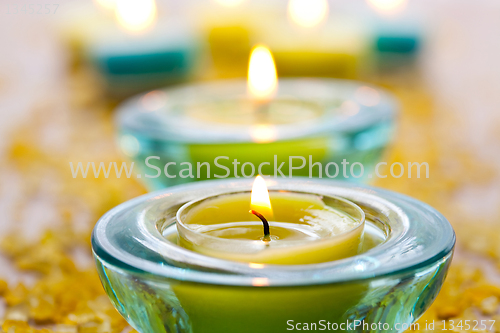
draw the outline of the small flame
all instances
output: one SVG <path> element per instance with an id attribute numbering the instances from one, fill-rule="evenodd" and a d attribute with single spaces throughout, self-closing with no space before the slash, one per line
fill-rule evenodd
<path id="1" fill-rule="evenodd" d="M 373 8 L 382 13 L 388 14 L 392 14 L 400 11 L 406 7 L 408 0 L 367 0 L 367 1 Z"/>
<path id="2" fill-rule="evenodd" d="M 259 175 L 255 179 L 252 189 L 251 196 L 251 209 L 257 211 L 269 220 L 273 214 L 268 190 L 266 184 L 265 180 Z"/>
<path id="3" fill-rule="evenodd" d="M 262 45 L 255 46 L 251 52 L 248 71 L 248 88 L 251 95 L 260 100 L 267 100 L 275 93 L 277 86 L 277 73 L 272 54 L 268 48 Z"/>
<path id="4" fill-rule="evenodd" d="M 239 5 L 245 1 L 246 0 L 215 0 L 218 4 L 227 7 L 235 7 Z"/>
<path id="5" fill-rule="evenodd" d="M 310 28 L 318 25 L 326 19 L 328 12 L 328 4 L 327 0 L 290 0 L 288 4 L 288 14 L 290 19 L 298 25 L 306 28 Z"/>
<path id="6" fill-rule="evenodd" d="M 117 19 L 121 26 L 130 31 L 135 32 L 141 32 L 152 26 L 156 18 L 156 5 L 155 0 L 116 0 L 116 7 L 115 12 Z"/>

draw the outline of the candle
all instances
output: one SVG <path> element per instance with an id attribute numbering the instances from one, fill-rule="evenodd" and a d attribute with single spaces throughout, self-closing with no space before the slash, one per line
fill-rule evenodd
<path id="1" fill-rule="evenodd" d="M 176 18 L 172 15 L 167 15 L 157 7 L 155 0 L 139 1 L 117 0 L 113 3 L 112 10 L 106 10 L 107 15 L 82 15 L 81 19 L 75 22 L 64 24 L 70 28 L 65 34 L 72 37 L 68 39 L 78 46 L 78 52 L 82 54 L 82 58 L 93 66 L 102 77 L 106 89 L 112 96 L 122 98 L 131 94 L 182 81 L 191 77 L 198 57 L 199 42 L 195 32 L 190 23 Z"/>
<path id="2" fill-rule="evenodd" d="M 389 95 L 381 90 L 358 83 L 347 81 L 300 79 L 277 80 L 271 53 L 261 45 L 255 48 L 250 59 L 249 80 L 232 80 L 185 86 L 175 89 L 154 91 L 129 101 L 119 108 L 117 118 L 120 135 L 119 141 L 122 150 L 139 164 L 142 179 L 153 189 L 207 178 L 244 177 L 253 177 L 257 174 L 272 176 L 350 177 L 341 170 L 344 158 L 349 163 L 363 163 L 364 177 L 356 175 L 350 179 L 368 179 L 392 134 L 396 104 Z"/>
<path id="3" fill-rule="evenodd" d="M 106 291 L 114 305 L 136 330 L 143 332 L 190 332 L 194 333 L 243 332 L 275 333 L 293 329 L 312 330 L 328 325 L 328 331 L 383 331 L 402 332 L 428 308 L 441 287 L 451 260 L 455 238 L 451 227 L 444 217 L 427 205 L 405 196 L 374 188 L 324 180 L 278 179 L 268 183 L 271 192 L 304 193 L 326 197 L 344 197 L 366 212 L 365 237 L 376 241 L 356 255 L 339 260 L 303 265 L 278 265 L 227 260 L 192 251 L 177 245 L 176 214 L 185 203 L 248 191 L 252 185 L 251 180 L 218 180 L 184 185 L 149 194 L 118 206 L 101 218 L 94 229 L 92 244 L 100 277 Z M 278 207 L 271 196 L 270 201 L 276 214 Z M 242 214 L 248 214 L 249 204 L 247 200 Z M 252 208 L 264 208 L 258 205 Z"/>
<path id="4" fill-rule="evenodd" d="M 289 0 L 286 18 L 282 15 L 260 25 L 257 34 L 258 40 L 269 46 L 275 56 L 278 73 L 283 76 L 333 77 L 353 79 L 357 78 L 370 47 L 369 32 L 365 24 L 354 16 L 349 16 L 334 11 L 330 13 L 327 0 Z"/>
<path id="5" fill-rule="evenodd" d="M 305 264 L 325 262 L 352 256 L 358 253 L 361 246 L 364 227 L 364 212 L 352 203 L 339 198 L 318 196 L 304 193 L 284 192 L 268 192 L 265 182 L 259 175 L 255 180 L 250 199 L 249 193 L 239 193 L 208 198 L 184 205 L 177 214 L 179 236 L 179 244 L 186 248 L 209 256 L 245 262 L 283 264 Z M 254 216 L 249 214 L 249 208 Z"/>
<path id="6" fill-rule="evenodd" d="M 373 49 L 376 62 L 375 63 L 379 70 L 385 72 L 391 68 L 413 65 L 425 36 L 425 31 L 419 11 L 418 4 L 409 2 L 408 0 L 367 0 L 371 11 L 365 15 L 366 19 L 370 26 L 371 38 L 373 41 Z"/>
<path id="7" fill-rule="evenodd" d="M 273 20 L 273 2 L 256 3 L 252 1 L 232 0 L 216 0 L 197 3 L 190 12 L 192 20 L 206 41 L 207 51 L 207 61 L 202 76 L 209 78 L 226 78 L 245 77 L 248 61 L 248 55 L 253 45 L 257 40 L 256 31 L 262 21 Z"/>

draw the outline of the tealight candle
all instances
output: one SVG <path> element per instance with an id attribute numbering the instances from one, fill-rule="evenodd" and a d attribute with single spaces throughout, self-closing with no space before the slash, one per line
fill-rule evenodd
<path id="1" fill-rule="evenodd" d="M 92 7 L 83 14 L 78 15 L 77 19 L 68 20 L 61 22 L 64 39 L 71 45 L 80 58 L 93 66 L 102 77 L 107 91 L 115 97 L 123 97 L 131 94 L 182 81 L 190 77 L 193 73 L 199 47 L 198 39 L 192 25 L 188 22 L 177 19 L 172 15 L 167 15 L 158 8 L 155 0 L 137 1 L 116 0 L 112 4 L 111 9 L 105 11 Z"/>
<path id="2" fill-rule="evenodd" d="M 394 68 L 411 66 L 415 61 L 425 39 L 425 31 L 423 21 L 419 12 L 418 3 L 411 3 L 407 0 L 367 0 L 370 11 L 366 13 L 365 19 L 370 26 L 371 38 L 373 42 L 374 59 L 378 70 L 385 72 L 389 69 Z"/>
<path id="3" fill-rule="evenodd" d="M 267 2 L 258 3 L 254 1 L 230 0 L 202 1 L 191 7 L 191 19 L 206 41 L 208 63 L 202 76 L 210 78 L 224 78 L 245 77 L 248 56 L 253 44 L 257 42 L 256 30 L 263 21 L 273 20 L 272 12 L 273 2 Z"/>
<path id="4" fill-rule="evenodd" d="M 279 16 L 259 26 L 258 39 L 269 46 L 275 56 L 277 68 L 280 76 L 334 77 L 352 79 L 357 78 L 362 65 L 369 50 L 369 31 L 364 23 L 354 16 L 347 16 L 337 12 L 329 13 L 327 0 L 289 0 L 287 17 Z"/>
<path id="5" fill-rule="evenodd" d="M 190 85 L 184 87 L 153 91 L 124 103 L 117 112 L 117 120 L 120 131 L 119 143 L 123 152 L 136 161 L 142 174 L 137 176 L 154 189 L 182 183 L 210 178 L 241 177 L 253 177 L 257 174 L 277 177 L 282 176 L 345 177 L 341 169 L 344 158 L 349 163 L 363 163 L 365 176 L 360 179 L 368 179 L 392 135 L 396 105 L 388 94 L 379 89 L 350 81 L 315 79 L 278 79 L 270 50 L 260 45 L 255 47 L 250 58 L 248 80 L 232 80 Z M 329 164 L 328 176 L 325 170 Z"/>
<path id="6" fill-rule="evenodd" d="M 264 179 L 259 176 L 255 180 L 250 199 L 250 193 L 235 193 L 212 197 L 186 204 L 177 212 L 179 244 L 185 248 L 210 256 L 245 262 L 283 264 L 307 264 L 325 262 L 356 255 L 361 248 L 364 226 L 364 212 L 353 203 L 340 198 L 293 192 L 271 192 L 269 196 Z"/>
<path id="7" fill-rule="evenodd" d="M 197 202 L 205 198 L 221 198 L 250 190 L 252 181 L 232 179 L 194 183 L 170 188 L 134 199 L 115 208 L 102 217 L 94 229 L 92 245 L 100 278 L 107 293 L 117 309 L 138 332 L 189 332 L 196 333 L 245 332 L 273 333 L 291 330 L 306 330 L 304 324 L 316 324 L 316 328 L 308 326 L 311 331 L 321 329 L 320 322 L 329 325 L 329 331 L 390 332 L 401 333 L 429 307 L 441 287 L 451 260 L 455 239 L 453 230 L 444 217 L 427 205 L 411 198 L 375 188 L 317 179 L 281 179 L 268 181 L 269 189 L 278 193 L 307 193 L 326 198 L 343 197 L 362 208 L 365 213 L 366 236 L 375 236 L 376 242 L 356 255 L 339 260 L 301 265 L 282 265 L 228 260 L 189 250 L 177 244 L 175 237 L 171 238 L 170 233 L 176 234 L 177 212 L 187 202 Z M 242 205 L 241 214 L 250 216 L 248 198 L 251 194 L 246 192 L 246 203 Z M 270 215 L 262 209 L 265 199 L 252 207 L 265 215 Z M 270 202 L 277 217 L 279 205 L 271 194 Z M 255 238 L 263 237 L 262 225 L 256 225 Z M 229 215 L 236 214 L 229 203 L 223 210 Z M 292 212 L 296 207 L 293 201 L 287 200 L 286 206 Z M 271 224 L 270 235 L 280 233 Z M 296 251 L 289 247 L 290 256 Z"/>

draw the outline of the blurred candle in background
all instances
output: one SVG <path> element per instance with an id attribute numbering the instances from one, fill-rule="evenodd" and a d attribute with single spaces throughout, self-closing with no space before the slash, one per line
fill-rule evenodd
<path id="1" fill-rule="evenodd" d="M 370 10 L 369 19 L 371 26 L 375 58 L 378 69 L 384 71 L 391 68 L 405 66 L 411 66 L 417 56 L 424 37 L 423 23 L 420 19 L 418 9 L 414 4 L 410 4 L 408 0 L 366 0 Z"/>
<path id="2" fill-rule="evenodd" d="M 365 56 L 368 49 L 367 31 L 361 21 L 356 20 L 354 16 L 347 16 L 341 13 L 332 12 L 326 0 L 289 0 L 287 7 L 282 10 L 281 15 L 276 16 L 274 20 L 265 22 L 260 25 L 259 35 L 258 39 L 269 46 L 274 55 L 278 72 L 282 77 L 293 76 L 304 76 L 348 78 L 352 79 L 357 77 L 359 64 Z"/>
<path id="3" fill-rule="evenodd" d="M 340 165 L 341 160 L 362 163 L 365 171 L 370 170 L 379 158 L 392 134 L 395 105 L 387 94 L 382 91 L 350 81 L 318 79 L 282 79 L 278 82 L 271 52 L 261 44 L 252 49 L 248 67 L 248 80 L 238 79 L 210 82 L 151 92 L 128 101 L 119 108 L 117 118 L 120 135 L 119 141 L 123 152 L 135 160 L 146 176 L 139 177 L 146 181 L 148 186 L 155 189 L 176 184 L 211 178 L 246 177 L 252 174 L 275 175 L 316 176 L 327 175 L 325 169 L 317 163 L 315 168 L 311 166 L 314 161 L 326 166 Z M 330 177 L 345 177 L 339 168 L 332 167 Z"/>
<path id="4" fill-rule="evenodd" d="M 107 84 L 107 88 L 111 95 L 122 97 L 138 92 L 169 84 L 181 82 L 189 78 L 194 69 L 198 44 L 195 34 L 187 21 L 175 19 L 173 15 L 161 14 L 154 0 L 141 1 L 137 0 L 116 0 L 115 7 L 116 21 L 89 41 L 87 58 L 101 73 Z"/>
<path id="5" fill-rule="evenodd" d="M 108 94 L 113 97 L 123 98 L 135 93 L 186 80 L 194 73 L 199 50 L 199 40 L 190 22 L 170 11 L 168 6 L 159 6 L 155 0 L 95 0 L 95 3 L 85 4 L 78 3 L 68 8 L 68 16 L 57 22 L 61 38 L 71 52 L 71 61 L 73 65 L 95 70 L 100 76 Z"/>
<path id="6" fill-rule="evenodd" d="M 208 0 L 197 3 L 191 10 L 192 18 L 207 44 L 207 60 L 203 76 L 209 78 L 226 78 L 245 77 L 247 72 L 248 56 L 253 45 L 259 42 L 256 32 L 258 26 L 264 21 L 272 20 L 274 16 L 273 9 L 277 3 L 271 2 L 260 2 L 240 0 Z"/>

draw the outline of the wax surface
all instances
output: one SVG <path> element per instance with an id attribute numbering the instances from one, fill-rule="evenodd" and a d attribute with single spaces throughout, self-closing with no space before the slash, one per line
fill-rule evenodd
<path id="1" fill-rule="evenodd" d="M 263 227 L 261 222 L 252 221 L 247 223 L 242 222 L 215 224 L 207 226 L 200 226 L 200 228 L 192 229 L 211 236 L 228 239 L 251 240 L 263 240 Z M 281 239 L 292 240 L 309 240 L 320 239 L 321 237 L 312 230 L 306 227 L 302 227 L 292 223 L 286 223 L 272 222 L 271 226 L 273 230 L 273 234 L 271 240 L 277 240 Z"/>
<path id="2" fill-rule="evenodd" d="M 209 199 L 198 204 L 183 215 L 182 221 L 188 230 L 184 232 L 180 229 L 179 245 L 206 255 L 240 261 L 281 264 L 303 264 L 324 262 L 356 255 L 360 250 L 363 234 L 363 226 L 360 221 L 338 209 L 326 205 L 320 196 L 283 192 L 271 192 L 271 200 L 274 216 L 270 223 L 271 241 L 264 241 L 263 224 L 258 218 L 249 213 L 250 205 L 249 193 L 232 194 Z"/>
<path id="3" fill-rule="evenodd" d="M 356 227 L 360 223 L 351 217 L 333 208 L 326 206 L 319 196 L 303 194 L 272 193 L 272 204 L 274 219 L 267 216 L 272 228 L 272 233 L 277 239 L 290 240 L 312 240 L 340 234 Z M 247 240 L 260 240 L 262 236 L 262 221 L 248 212 L 251 207 L 247 193 L 228 196 L 222 196 L 208 201 L 197 207 L 191 211 L 185 222 L 190 229 L 203 233 L 223 238 Z"/>

